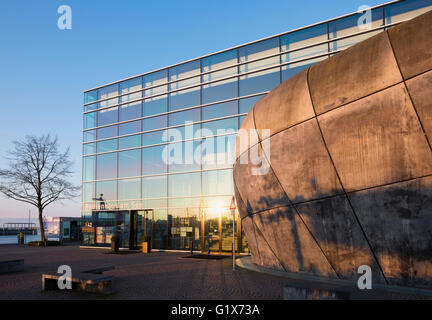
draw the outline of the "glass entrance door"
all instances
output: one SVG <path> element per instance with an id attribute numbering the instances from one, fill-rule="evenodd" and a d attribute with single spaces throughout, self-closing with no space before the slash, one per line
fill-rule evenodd
<path id="1" fill-rule="evenodd" d="M 207 209 L 203 209 L 203 215 L 204 225 L 202 229 L 203 248 L 202 252 L 221 252 L 222 248 L 221 247 L 221 232 L 220 234 L 221 226 L 221 211 L 210 208 L 205 208 Z"/>
<path id="2" fill-rule="evenodd" d="M 136 216 L 136 225 L 137 245 L 141 247 L 141 240 L 142 236 L 147 236 L 151 238 L 151 242 L 153 242 L 154 230 L 154 210 L 152 209 L 146 209 L 144 210 L 136 211 L 135 218 Z"/>
<path id="3" fill-rule="evenodd" d="M 116 230 L 116 234 L 119 236 L 120 240 L 120 247 L 125 248 L 129 248 L 130 246 L 130 212 L 126 211 L 119 211 L 117 217 Z"/>

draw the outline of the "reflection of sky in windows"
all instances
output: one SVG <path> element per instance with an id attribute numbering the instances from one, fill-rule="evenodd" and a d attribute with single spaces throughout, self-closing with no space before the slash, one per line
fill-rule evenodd
<path id="1" fill-rule="evenodd" d="M 273 66 L 327 53 L 328 49 L 341 50 L 374 34 L 373 32 L 341 40 L 332 40 L 329 44 L 325 43 L 253 62 L 266 56 L 294 49 L 361 31 L 357 25 L 359 14 L 241 47 L 138 77 L 84 93 L 85 111 L 91 111 L 103 106 L 107 109 L 84 114 L 83 124 L 84 130 L 107 125 L 111 126 L 85 131 L 83 135 L 84 143 L 98 139 L 110 139 L 83 145 L 83 155 L 134 148 L 138 149 L 83 158 L 83 181 L 153 175 L 163 175 L 129 180 L 113 181 L 83 184 L 83 201 L 87 201 L 95 190 L 107 194 L 113 199 L 118 195 L 121 200 L 136 198 L 165 198 L 170 187 L 170 197 L 193 197 L 170 200 L 169 205 L 178 208 L 201 206 L 212 208 L 226 202 L 228 207 L 231 198 L 205 195 L 232 194 L 232 171 L 225 168 L 232 167 L 236 134 L 244 116 L 213 120 L 248 113 L 262 95 L 226 102 L 221 101 L 269 91 L 292 76 L 327 57 L 327 55 L 278 67 Z M 385 17 L 387 24 L 408 19 L 430 9 L 430 0 L 412 0 L 386 5 L 385 10 L 377 9 L 372 12 L 372 27 L 380 27 Z M 182 163 L 165 164 L 162 157 L 175 149 L 180 150 Z M 142 202 L 143 206 L 149 208 L 166 208 L 167 200 L 149 199 Z M 197 139 L 192 144 L 193 164 L 185 163 L 186 143 L 178 140 Z M 172 149 L 166 146 L 146 147 L 155 144 L 166 144 L 162 137 L 167 126 L 180 126 L 168 130 Z M 209 103 L 213 105 L 160 116 L 159 114 Z M 233 133 L 222 137 L 198 139 L 219 134 L 227 134 L 217 129 L 230 129 Z M 128 103 L 112 108 L 113 104 L 128 102 L 141 97 L 145 98 L 143 102 Z M 126 121 L 149 116 L 153 117 L 118 125 L 111 125 L 119 121 Z M 204 122 L 184 127 L 185 121 Z M 181 173 L 195 170 L 214 170 L 194 173 Z M 186 88 L 202 83 L 202 87 Z M 113 139 L 119 135 L 135 135 Z M 144 92 L 131 93 L 141 88 Z M 255 71 L 269 67 L 273 68 L 263 71 Z M 168 89 L 177 91 L 166 94 Z M 238 74 L 235 78 L 223 79 Z M 143 134 L 139 132 L 157 130 Z M 125 94 L 118 99 L 117 94 Z M 218 139 L 226 140 L 219 144 Z M 244 63 L 237 67 L 237 62 Z M 185 132 L 192 132 L 188 137 Z M 167 171 L 174 174 L 167 176 Z M 101 99 L 108 101 L 95 102 Z M 182 214 L 182 208 L 177 214 Z"/>
<path id="2" fill-rule="evenodd" d="M 167 106 L 168 102 L 167 95 L 161 95 L 163 96 L 158 96 L 153 98 L 147 99 L 144 100 L 143 107 L 143 116 L 149 116 L 167 112 Z"/>
<path id="3" fill-rule="evenodd" d="M 96 183 L 96 193 L 98 196 L 103 193 L 103 199 L 107 201 L 112 200 L 117 200 L 117 183 L 116 179 L 111 181 L 101 181 Z"/>
<path id="4" fill-rule="evenodd" d="M 98 155 L 97 158 L 97 166 L 96 164 L 97 172 L 97 179 L 106 179 L 117 178 L 117 153 L 108 153 L 110 154 L 106 154 Z"/>
<path id="5" fill-rule="evenodd" d="M 119 178 L 141 176 L 141 150 L 137 149 L 135 150 L 123 151 L 118 153 L 119 157 L 119 166 L 118 171 L 119 169 L 118 176 Z"/>
<path id="6" fill-rule="evenodd" d="M 142 174 L 147 175 L 165 173 L 167 172 L 167 166 L 164 162 L 162 156 L 163 152 L 167 152 L 163 145 L 159 146 L 144 148 L 142 150 Z"/>
<path id="7" fill-rule="evenodd" d="M 118 200 L 127 200 L 132 199 L 136 200 L 141 198 L 140 190 L 141 186 L 141 179 L 128 179 L 126 180 L 119 180 L 118 183 Z"/>
<path id="8" fill-rule="evenodd" d="M 120 94 L 124 94 L 135 91 L 140 90 L 142 87 L 142 79 L 143 78 L 139 77 L 123 82 L 120 83 Z M 124 102 L 129 101 L 140 98 L 142 94 L 141 92 L 142 91 L 130 94 L 120 97 L 120 102 Z"/>
<path id="9" fill-rule="evenodd" d="M 119 119 L 119 121 L 125 121 L 133 119 L 136 119 L 141 117 L 141 111 L 142 107 L 141 106 L 141 102 L 135 102 L 133 103 L 125 104 L 120 106 Z"/>

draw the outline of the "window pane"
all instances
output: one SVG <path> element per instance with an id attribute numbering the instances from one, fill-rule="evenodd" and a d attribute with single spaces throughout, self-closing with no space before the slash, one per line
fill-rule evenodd
<path id="1" fill-rule="evenodd" d="M 96 185 L 96 192 L 98 198 L 102 193 L 103 195 L 103 199 L 106 201 L 113 201 L 117 200 L 117 181 L 113 180 L 115 181 L 107 181 L 97 182 Z"/>
<path id="2" fill-rule="evenodd" d="M 136 102 L 134 103 L 133 103 L 122 105 L 120 107 L 119 121 L 125 121 L 140 118 L 141 116 L 141 102 Z"/>
<path id="3" fill-rule="evenodd" d="M 159 116 L 146 119 L 142 120 L 143 131 L 147 131 L 162 128 L 166 128 L 167 126 L 167 115 L 162 115 L 164 116 Z"/>
<path id="4" fill-rule="evenodd" d="M 88 129 L 96 127 L 96 112 L 92 112 L 90 113 L 84 114 L 84 125 L 83 123 L 84 129 Z"/>
<path id="5" fill-rule="evenodd" d="M 145 200 L 143 200 L 143 207 L 145 208 L 149 208 L 153 209 L 158 208 L 166 208 L 167 206 L 167 199 L 150 199 L 152 200 L 147 199 Z"/>
<path id="6" fill-rule="evenodd" d="M 141 176 L 141 149 L 136 149 L 138 150 L 134 150 L 119 152 L 119 175 L 118 173 L 119 178 Z"/>
<path id="7" fill-rule="evenodd" d="M 111 126 L 97 129 L 97 139 L 105 139 L 117 136 L 118 134 L 118 127 L 116 124 L 115 126 Z"/>
<path id="8" fill-rule="evenodd" d="M 135 136 L 122 137 L 124 138 L 119 138 L 119 149 L 125 149 L 139 147 L 141 146 L 141 136 L 139 135 L 133 135 Z"/>
<path id="9" fill-rule="evenodd" d="M 169 72 L 170 78 L 170 82 L 192 76 L 200 74 L 200 63 L 199 59 L 194 61 L 170 68 Z M 200 77 L 195 77 L 187 80 L 174 82 L 170 84 L 170 90 L 173 90 L 200 83 Z"/>
<path id="10" fill-rule="evenodd" d="M 146 88 L 145 92 L 145 96 L 151 96 L 160 93 L 166 92 L 167 90 L 167 85 L 164 83 L 167 83 L 167 70 L 162 70 L 157 72 L 147 75 L 144 76 L 144 87 Z"/>
<path id="11" fill-rule="evenodd" d="M 83 147 L 83 154 L 86 155 L 92 154 L 96 153 L 96 143 L 91 143 L 87 144 L 84 144 Z"/>
<path id="12" fill-rule="evenodd" d="M 232 101 L 224 103 L 218 104 L 217 104 L 205 107 L 202 108 L 202 120 L 209 120 L 215 118 L 223 117 L 237 114 L 238 112 L 238 106 L 237 108 L 238 102 L 236 101 Z"/>
<path id="13" fill-rule="evenodd" d="M 97 101 L 98 94 L 97 90 L 92 90 L 94 91 L 91 91 L 84 93 L 84 104 L 92 102 Z"/>
<path id="14" fill-rule="evenodd" d="M 176 110 L 195 106 L 200 105 L 200 91 L 199 87 L 198 87 L 190 89 L 184 90 L 183 90 L 172 93 L 169 96 L 169 110 L 172 111 Z"/>
<path id="15" fill-rule="evenodd" d="M 165 209 L 158 209 L 154 210 L 154 216 L 153 233 L 152 246 L 156 249 L 162 249 L 167 248 L 168 230 L 168 225 L 167 210 Z M 165 205 L 166 207 L 166 203 L 165 201 Z"/>
<path id="16" fill-rule="evenodd" d="M 96 158 L 95 156 L 91 156 L 89 157 L 84 157 L 83 160 L 83 181 L 88 181 L 95 180 L 95 170 Z"/>
<path id="17" fill-rule="evenodd" d="M 143 78 L 139 77 L 120 83 L 120 94 L 124 94 L 142 89 L 142 79 Z M 142 91 L 130 94 L 120 97 L 120 102 L 124 102 L 133 100 L 141 98 L 142 94 L 141 92 Z"/>
<path id="18" fill-rule="evenodd" d="M 94 110 L 98 108 L 98 104 L 96 103 L 91 104 L 86 106 L 84 106 L 84 112 L 90 111 Z"/>
<path id="19" fill-rule="evenodd" d="M 97 179 L 104 179 L 117 178 L 117 153 L 111 153 L 109 154 L 98 155 L 97 157 Z"/>
<path id="20" fill-rule="evenodd" d="M 119 135 L 125 135 L 130 134 L 137 133 L 141 132 L 141 121 L 139 120 L 137 121 L 135 121 L 122 124 L 119 125 Z"/>
<path id="21" fill-rule="evenodd" d="M 317 26 L 298 31 L 282 36 L 281 37 L 281 47 L 282 51 L 292 50 L 306 46 L 311 45 L 318 42 L 326 41 L 328 37 L 327 32 L 327 24 L 322 24 Z M 328 52 L 328 44 L 326 43 L 320 45 L 292 52 L 282 55 L 282 62 L 288 62 L 293 60 L 298 59 L 304 58 L 308 56 L 315 55 L 323 53 Z"/>
<path id="22" fill-rule="evenodd" d="M 118 107 L 115 107 L 111 108 L 98 111 L 98 119 L 97 117 L 98 126 L 102 126 L 112 124 L 118 122 Z"/>
<path id="23" fill-rule="evenodd" d="M 140 182 L 141 179 L 128 179 L 126 180 L 119 180 L 118 183 L 118 199 L 121 200 L 140 200 L 141 197 L 140 192 L 141 187 Z"/>
<path id="24" fill-rule="evenodd" d="M 202 72 L 207 72 L 216 70 L 227 67 L 237 65 L 237 50 L 235 49 L 230 51 L 229 51 L 207 57 L 202 59 Z M 232 75 L 237 74 L 237 67 L 233 67 L 203 75 L 203 82 L 206 82 L 218 79 Z"/>
<path id="25" fill-rule="evenodd" d="M 358 14 L 337 20 L 329 23 L 329 38 L 332 39 L 357 33 L 363 31 L 359 28 L 358 21 L 364 13 L 358 13 Z M 378 34 L 382 30 L 377 30 L 379 31 L 370 32 L 360 35 L 351 37 L 333 42 L 330 45 L 331 51 L 341 50 L 345 49 L 374 35 Z M 383 19 L 382 8 L 372 10 L 372 28 L 378 27 L 383 25 Z"/>
<path id="26" fill-rule="evenodd" d="M 238 87 L 237 78 L 232 78 L 232 79 L 211 83 L 212 84 L 203 85 L 202 94 L 202 103 L 204 104 L 218 101 L 225 100 L 237 97 Z"/>
<path id="27" fill-rule="evenodd" d="M 237 135 L 235 134 L 228 135 L 208 138 L 203 140 L 201 144 L 202 152 L 202 169 L 204 170 L 232 167 L 234 163 L 235 155 L 235 143 Z"/>
<path id="28" fill-rule="evenodd" d="M 235 132 L 238 130 L 238 121 L 237 117 L 232 117 L 234 118 L 231 118 L 220 120 L 213 121 L 202 123 L 202 136 L 205 136 L 221 134 L 227 133 L 228 131 Z"/>
<path id="29" fill-rule="evenodd" d="M 233 183 L 233 179 L 232 170 L 219 170 L 215 171 L 208 171 L 204 172 L 202 177 L 203 181 L 203 195 L 214 195 L 233 194 L 234 192 Z"/>
<path id="30" fill-rule="evenodd" d="M 164 152 L 167 150 L 166 146 L 158 146 L 154 147 L 142 148 L 142 174 L 145 175 L 164 173 L 168 172 L 167 171 L 167 165 L 162 157 Z"/>
<path id="31" fill-rule="evenodd" d="M 252 108 L 263 96 L 264 95 L 260 95 L 254 97 L 242 99 L 239 101 L 239 105 L 240 113 L 248 113 Z"/>
<path id="32" fill-rule="evenodd" d="M 99 100 L 114 97 L 118 95 L 118 84 L 113 84 L 113 85 L 105 87 L 98 89 Z M 106 107 L 114 104 L 118 104 L 118 98 L 113 98 L 108 100 L 100 102 L 99 105 L 102 109 L 102 107 Z"/>
<path id="33" fill-rule="evenodd" d="M 246 62 L 264 57 L 273 54 L 279 53 L 279 39 L 277 38 L 270 39 L 246 46 L 239 49 L 239 59 L 241 63 Z M 269 58 L 250 63 L 244 64 L 240 66 L 240 73 L 248 72 L 270 66 L 279 64 L 280 60 L 279 56 Z"/>
<path id="34" fill-rule="evenodd" d="M 158 144 L 165 142 L 162 138 L 163 134 L 166 131 L 164 130 L 159 130 L 161 131 L 157 131 L 143 134 L 142 137 L 142 145 L 145 146 L 149 145 Z"/>
<path id="35" fill-rule="evenodd" d="M 83 134 L 83 141 L 86 142 L 92 141 L 96 140 L 96 130 L 88 130 L 90 131 L 85 131 Z"/>
<path id="36" fill-rule="evenodd" d="M 430 0 L 413 0 L 409 1 L 402 1 L 385 7 L 386 24 L 389 24 L 403 21 L 415 17 L 432 9 L 432 4 Z"/>
<path id="37" fill-rule="evenodd" d="M 91 183 L 83 183 L 82 200 L 84 202 L 91 202 L 93 198 L 95 198 L 94 192 L 95 184 L 94 182 L 89 182 Z"/>
<path id="38" fill-rule="evenodd" d="M 188 203 L 187 207 L 183 206 L 184 201 L 180 204 L 183 208 L 172 208 L 178 206 L 179 199 L 169 199 L 170 207 L 168 211 L 170 219 L 170 234 L 168 248 L 176 250 L 191 250 L 191 240 L 194 249 L 199 250 L 201 245 L 200 238 L 200 228 L 201 224 L 200 219 L 200 212 L 199 208 L 194 208 L 191 203 L 192 199 L 185 199 Z"/>
<path id="39" fill-rule="evenodd" d="M 195 159 L 200 156 L 200 141 L 188 141 L 186 142 L 172 143 L 168 145 L 168 159 L 169 169 L 168 169 L 170 173 L 176 172 L 180 172 L 200 170 L 200 159 Z M 196 158 L 195 156 L 196 152 Z"/>
<path id="40" fill-rule="evenodd" d="M 144 100 L 143 109 L 143 116 L 149 116 L 167 112 L 168 106 L 167 108 L 168 102 L 167 95 L 161 95 L 163 96 L 158 96 L 153 98 L 147 99 Z"/>
<path id="41" fill-rule="evenodd" d="M 166 137 L 166 141 L 170 142 L 193 139 L 200 136 L 200 131 L 201 125 L 199 124 L 193 124 L 195 125 L 190 125 L 179 127 L 168 129 L 167 135 Z"/>
<path id="42" fill-rule="evenodd" d="M 111 139 L 113 140 L 108 140 L 97 142 L 97 152 L 100 153 L 112 151 L 117 150 L 117 139 Z"/>
<path id="43" fill-rule="evenodd" d="M 282 67 L 282 82 L 292 77 L 303 70 L 316 63 L 324 60 L 328 57 L 326 56 L 318 58 L 317 58 L 296 63 L 293 63 Z"/>
<path id="44" fill-rule="evenodd" d="M 185 125 L 185 122 L 199 122 L 200 120 L 200 109 L 198 108 L 196 109 L 195 109 L 179 112 L 169 114 L 169 126 L 181 125 Z"/>
<path id="45" fill-rule="evenodd" d="M 168 176 L 169 186 L 169 197 L 180 197 L 195 196 L 199 196 L 201 187 L 201 175 L 198 171 L 197 173 L 193 173 L 170 175 Z"/>
<path id="46" fill-rule="evenodd" d="M 275 68 L 268 70 L 254 73 L 243 76 L 240 77 L 240 84 L 239 82 L 240 90 L 240 96 L 242 96 L 269 91 L 273 89 L 280 84 L 280 68 Z"/>
<path id="47" fill-rule="evenodd" d="M 154 177 L 147 177 L 142 179 L 142 195 L 143 199 L 148 198 L 163 198 L 167 196 L 167 176 L 156 176 Z"/>

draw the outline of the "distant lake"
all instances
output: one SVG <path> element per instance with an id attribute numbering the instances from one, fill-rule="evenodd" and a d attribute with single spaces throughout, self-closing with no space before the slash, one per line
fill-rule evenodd
<path id="1" fill-rule="evenodd" d="M 30 219 L 30 223 L 35 223 L 37 226 L 37 235 L 25 235 L 25 243 L 27 243 L 31 241 L 37 241 L 41 240 L 40 235 L 40 231 L 39 224 L 37 219 Z M 12 235 L 4 236 L 0 235 L 0 245 L 3 244 L 17 244 L 17 235 Z M 27 223 L 29 222 L 28 218 L 15 218 L 17 219 L 11 218 L 0 218 L 0 227 L 2 227 L 4 222 L 5 223 L 11 222 L 22 223 Z"/>

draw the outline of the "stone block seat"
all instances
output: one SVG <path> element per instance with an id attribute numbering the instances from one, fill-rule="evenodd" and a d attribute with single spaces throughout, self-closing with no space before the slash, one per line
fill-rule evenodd
<path id="1" fill-rule="evenodd" d="M 71 267 L 72 271 L 72 290 L 94 293 L 111 294 L 114 290 L 114 275 L 104 275 L 103 272 L 115 269 L 115 266 L 103 266 L 90 269 L 77 268 Z M 58 285 L 58 281 L 62 274 L 55 272 L 47 272 L 42 274 L 42 291 L 55 290 L 59 290 Z"/>

